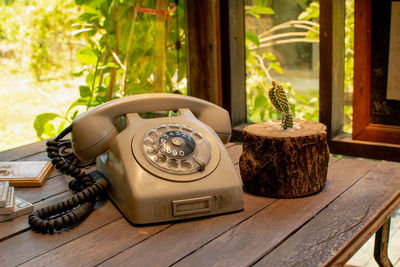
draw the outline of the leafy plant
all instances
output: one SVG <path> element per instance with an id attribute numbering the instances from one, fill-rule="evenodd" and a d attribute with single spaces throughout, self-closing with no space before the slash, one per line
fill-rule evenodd
<path id="1" fill-rule="evenodd" d="M 257 34 L 254 32 L 246 31 L 246 89 L 248 121 L 253 122 L 258 122 L 268 120 L 277 120 L 281 119 L 281 115 L 274 110 L 267 100 L 268 87 L 272 87 L 270 73 L 282 74 L 283 70 L 279 62 L 274 54 L 270 52 L 265 52 L 264 48 L 290 43 L 296 43 L 303 42 L 310 43 L 319 42 L 319 1 L 311 1 L 308 6 L 304 6 L 304 11 L 299 14 L 296 20 L 292 20 L 276 25 L 261 33 Z M 282 83 L 283 86 L 288 89 L 288 99 L 293 115 L 297 118 L 317 121 L 319 114 L 319 96 L 317 88 L 308 89 L 304 94 L 300 94 L 288 83 Z M 345 89 L 348 94 L 352 92 L 353 46 L 354 14 L 354 0 L 346 0 L 346 20 L 345 29 L 346 33 L 345 46 L 346 50 L 345 59 Z M 352 108 L 351 104 L 345 106 L 345 122 L 344 131 L 351 131 Z M 269 1 L 255 1 L 253 7 L 247 9 L 254 12 L 258 10 L 257 5 L 267 6 Z M 257 16 L 247 13 L 260 19 L 261 13 Z M 274 15 L 273 10 L 267 14 Z"/>
<path id="2" fill-rule="evenodd" d="M 14 73 L 21 73 L 32 72 L 37 81 L 50 78 L 53 79 L 63 76 L 74 67 L 75 60 L 72 56 L 74 51 L 80 44 L 81 40 L 77 39 L 73 42 L 69 33 L 68 29 L 75 14 L 78 10 L 74 4 L 73 0 L 22 0 L 8 1 L 2 0 L 0 3 L 0 32 L 0 51 L 4 46 L 8 47 L 11 57 L 6 58 L 5 70 Z"/>
<path id="3" fill-rule="evenodd" d="M 71 32 L 73 36 L 86 39 L 86 46 L 78 51 L 76 55 L 82 66 L 72 74 L 77 77 L 85 76 L 85 84 L 79 86 L 80 97 L 70 105 L 65 114 L 46 113 L 38 115 L 35 120 L 34 127 L 39 138 L 46 138 L 52 136 L 60 131 L 66 123 L 70 123 L 78 114 L 82 112 L 112 99 L 134 94 L 156 92 L 179 92 L 186 93 L 185 43 L 183 5 L 183 1 L 178 2 L 163 0 L 129 1 L 117 0 L 75 0 L 76 4 L 80 6 L 82 12 L 76 19 L 72 26 Z"/>
<path id="4" fill-rule="evenodd" d="M 315 21 L 319 16 L 319 6 L 318 2 L 312 2 L 298 17 L 298 19 L 285 22 L 275 26 L 259 34 L 250 31 L 246 31 L 246 71 L 247 75 L 246 84 L 247 107 L 248 121 L 252 122 L 256 122 L 268 120 L 277 120 L 282 119 L 282 115 L 269 105 L 267 100 L 268 88 L 272 86 L 272 79 L 270 73 L 284 74 L 280 63 L 272 52 L 267 51 L 259 52 L 268 47 L 289 43 L 308 42 L 318 42 L 319 34 L 319 24 Z M 299 118 L 303 120 L 306 116 L 309 119 L 318 120 L 318 98 L 312 96 L 310 101 L 308 96 L 297 94 L 289 83 L 282 83 L 288 89 L 289 103 L 294 114 L 298 111 Z M 248 10 L 259 10 L 255 7 Z M 273 10 L 267 14 L 274 14 Z M 266 4 L 265 1 L 259 4 Z"/>

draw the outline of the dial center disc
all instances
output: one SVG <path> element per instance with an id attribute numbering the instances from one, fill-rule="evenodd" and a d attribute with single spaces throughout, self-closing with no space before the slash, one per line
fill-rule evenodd
<path id="1" fill-rule="evenodd" d="M 195 140 L 189 135 L 181 131 L 169 131 L 162 134 L 159 138 L 159 149 L 165 154 L 175 157 L 184 157 L 191 154 L 195 150 L 196 146 Z"/>

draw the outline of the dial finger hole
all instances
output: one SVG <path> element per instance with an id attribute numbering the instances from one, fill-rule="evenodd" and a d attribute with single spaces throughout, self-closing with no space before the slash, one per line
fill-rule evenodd
<path id="1" fill-rule="evenodd" d="M 192 131 L 192 129 L 188 127 L 182 127 L 182 130 L 188 133 L 191 133 Z"/>
<path id="2" fill-rule="evenodd" d="M 171 125 L 168 127 L 172 130 L 179 130 L 180 128 L 180 126 L 178 125 Z"/>
<path id="3" fill-rule="evenodd" d="M 153 147 L 146 149 L 146 153 L 151 156 L 152 156 L 158 153 L 158 148 L 156 147 Z"/>
<path id="4" fill-rule="evenodd" d="M 168 129 L 166 125 L 163 125 L 159 127 L 158 126 L 157 131 L 158 131 L 160 135 L 167 131 Z"/>
<path id="5" fill-rule="evenodd" d="M 173 159 L 171 159 L 167 161 L 167 165 L 169 169 L 170 168 L 174 169 L 178 168 L 179 165 L 177 160 Z"/>
<path id="6" fill-rule="evenodd" d="M 161 164 L 165 163 L 167 159 L 165 155 L 159 154 L 157 155 L 156 155 L 154 159 L 156 163 Z"/>
<path id="7" fill-rule="evenodd" d="M 187 160 L 183 160 L 181 163 L 181 167 L 185 170 L 190 170 L 192 168 L 192 164 L 188 161 Z"/>
<path id="8" fill-rule="evenodd" d="M 155 139 L 158 138 L 158 135 L 156 131 L 152 131 L 148 133 L 148 135 L 151 139 Z"/>
<path id="9" fill-rule="evenodd" d="M 148 139 L 145 139 L 144 144 L 148 146 L 151 146 L 155 144 L 155 140 L 150 138 L 146 138 Z"/>

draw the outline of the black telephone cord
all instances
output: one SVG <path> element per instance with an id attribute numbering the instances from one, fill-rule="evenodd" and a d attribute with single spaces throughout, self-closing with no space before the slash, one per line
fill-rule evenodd
<path id="1" fill-rule="evenodd" d="M 47 154 L 54 166 L 62 172 L 74 178 L 69 184 L 69 188 L 77 193 L 67 200 L 36 210 L 29 215 L 28 221 L 32 229 L 38 232 L 47 233 L 51 234 L 64 228 L 71 226 L 80 222 L 90 214 L 96 202 L 97 197 L 104 193 L 105 189 L 109 184 L 103 174 L 97 171 L 86 173 L 79 169 L 90 164 L 92 162 L 82 162 L 71 152 L 65 152 L 72 147 L 70 140 L 60 140 L 72 131 L 71 125 L 60 133 L 57 137 L 46 142 L 46 150 Z"/>

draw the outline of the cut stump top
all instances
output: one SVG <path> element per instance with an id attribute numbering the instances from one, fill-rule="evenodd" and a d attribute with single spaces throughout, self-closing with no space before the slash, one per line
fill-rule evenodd
<path id="1" fill-rule="evenodd" d="M 299 129 L 293 128 L 295 129 L 290 129 L 284 130 L 280 128 L 280 121 L 275 121 L 265 122 L 254 124 L 247 126 L 243 129 L 243 132 L 248 134 L 262 137 L 264 136 L 270 138 L 278 138 L 297 137 L 313 135 L 318 134 L 326 134 L 327 127 L 323 124 L 318 122 L 302 120 L 295 120 L 294 123 L 298 125 Z"/>

